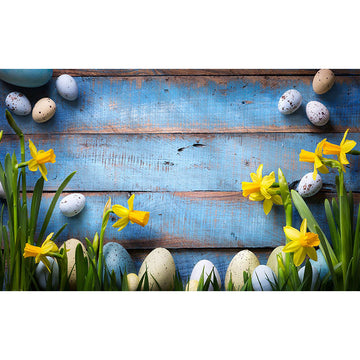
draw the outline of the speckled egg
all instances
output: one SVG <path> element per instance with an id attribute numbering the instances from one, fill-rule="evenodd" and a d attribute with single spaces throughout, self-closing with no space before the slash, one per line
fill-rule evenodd
<path id="1" fill-rule="evenodd" d="M 187 284 L 186 283 L 185 291 L 197 291 L 198 286 L 199 282 L 196 280 L 189 280 Z"/>
<path id="2" fill-rule="evenodd" d="M 302 96 L 299 91 L 298 91 L 294 89 L 290 89 L 285 92 L 280 98 L 278 104 L 278 110 L 283 114 L 291 114 L 295 112 L 301 105 L 302 101 Z"/>
<path id="3" fill-rule="evenodd" d="M 329 110 L 326 107 L 326 106 L 321 103 L 317 101 L 310 101 L 306 106 L 306 113 L 309 120 L 313 125 L 318 126 L 322 126 L 326 125 L 329 120 L 330 116 Z"/>
<path id="4" fill-rule="evenodd" d="M 57 78 L 55 86 L 57 91 L 63 98 L 67 100 L 72 101 L 76 100 L 79 92 L 77 83 L 75 79 L 71 76 L 67 74 L 63 74 Z"/>
<path id="5" fill-rule="evenodd" d="M 8 94 L 5 100 L 6 107 L 13 113 L 16 115 L 21 116 L 25 116 L 30 114 L 31 112 L 31 106 L 30 102 L 27 97 L 23 94 L 15 91 Z"/>
<path id="6" fill-rule="evenodd" d="M 315 285 L 319 276 L 319 273 L 317 269 L 311 264 L 312 266 L 312 277 L 311 290 L 313 290 L 315 289 Z M 305 272 L 305 265 L 298 270 L 298 274 L 301 282 L 303 281 Z"/>
<path id="7" fill-rule="evenodd" d="M 285 247 L 283 246 L 278 246 L 272 251 L 268 258 L 267 263 L 266 265 L 271 268 L 274 272 L 277 277 L 278 275 L 278 266 L 277 255 L 281 253 L 283 261 L 285 261 L 285 258 L 286 254 L 281 250 Z"/>
<path id="8" fill-rule="evenodd" d="M 54 101 L 52 99 L 48 98 L 42 98 L 35 104 L 32 113 L 32 117 L 35 122 L 39 123 L 43 123 L 51 119 L 54 115 L 56 111 L 56 105 Z"/>
<path id="9" fill-rule="evenodd" d="M 128 289 L 130 291 L 136 291 L 138 287 L 139 282 L 139 278 L 138 278 L 137 274 L 133 273 L 131 273 L 127 275 Z"/>
<path id="10" fill-rule="evenodd" d="M 217 282 L 220 288 L 221 288 L 221 281 L 220 276 L 218 271 L 212 262 L 207 260 L 200 260 L 194 267 L 191 274 L 190 279 L 191 280 L 195 280 L 199 281 L 202 273 L 204 270 L 204 284 L 212 271 L 214 268 L 214 270 L 211 277 L 211 281 L 214 281 L 214 274 L 215 274 Z M 208 290 L 211 291 L 215 290 L 214 289 L 212 283 L 210 283 Z"/>
<path id="11" fill-rule="evenodd" d="M 2 185 L 0 181 L 0 198 L 2 199 L 6 199 L 6 195 Z"/>
<path id="12" fill-rule="evenodd" d="M 170 252 L 166 249 L 161 247 L 155 249 L 150 252 L 144 260 L 140 268 L 138 276 L 139 276 L 140 281 L 146 270 L 148 271 L 149 289 L 153 291 L 159 290 L 157 283 L 159 284 L 161 290 L 168 291 L 173 290 L 174 285 L 175 269 L 175 263 L 173 258 Z M 154 277 L 156 280 L 155 282 Z"/>
<path id="13" fill-rule="evenodd" d="M 53 258 L 49 256 L 45 257 L 49 260 L 51 273 L 50 274 L 48 270 L 42 261 L 37 264 L 35 272 L 35 277 L 39 286 L 42 290 L 46 290 L 47 284 L 49 277 L 51 277 L 51 282 L 52 284 L 50 288 L 54 290 L 58 288 L 59 284 L 59 267 L 57 261 Z"/>
<path id="14" fill-rule="evenodd" d="M 329 268 L 327 264 L 324 256 L 322 253 L 321 249 L 319 249 L 315 252 L 317 252 L 317 261 L 310 259 L 310 262 L 313 267 L 314 268 L 318 271 L 320 278 L 321 281 L 326 275 L 329 271 Z"/>
<path id="15" fill-rule="evenodd" d="M 64 197 L 60 202 L 59 207 L 62 214 L 67 217 L 72 217 L 78 214 L 82 211 L 85 206 L 86 199 L 85 196 L 79 193 L 74 193 Z"/>
<path id="16" fill-rule="evenodd" d="M 121 287 L 122 276 L 126 270 L 127 274 L 128 274 L 137 272 L 133 261 L 131 257 L 127 251 L 123 246 L 118 243 L 114 242 L 109 242 L 103 246 L 103 251 L 105 264 L 109 275 L 113 270 L 116 277 L 116 283 L 119 288 Z"/>
<path id="17" fill-rule="evenodd" d="M 240 290 L 243 285 L 244 285 L 243 274 L 244 271 L 248 272 L 251 275 L 255 268 L 260 264 L 258 259 L 255 254 L 248 250 L 242 250 L 234 256 L 230 263 L 226 272 L 225 281 L 225 289 L 228 290 L 228 285 L 231 277 L 232 282 L 235 290 Z"/>
<path id="18" fill-rule="evenodd" d="M 313 79 L 313 83 L 312 84 L 314 92 L 318 94 L 323 94 L 330 90 L 334 84 L 335 80 L 335 76 L 333 72 L 329 69 L 320 69 L 315 75 Z"/>
<path id="19" fill-rule="evenodd" d="M 63 246 L 66 246 L 68 262 L 67 273 L 68 277 L 70 275 L 69 281 L 69 285 L 71 290 L 76 290 L 76 270 L 75 261 L 76 247 L 80 244 L 83 250 L 84 254 L 84 256 L 88 256 L 85 248 L 83 244 L 77 239 L 72 238 L 70 239 L 65 241 L 63 245 L 59 248 L 61 249 L 65 247 Z"/>
<path id="20" fill-rule="evenodd" d="M 275 274 L 271 268 L 265 265 L 259 265 L 253 270 L 251 281 L 252 279 L 252 284 L 254 291 L 272 291 L 272 284 L 274 287 L 276 278 Z"/>
<path id="21" fill-rule="evenodd" d="M 313 172 L 310 172 L 303 176 L 298 185 L 296 190 L 297 190 L 300 195 L 304 198 L 313 196 L 314 195 L 320 191 L 322 187 L 322 179 L 318 172 L 315 180 L 313 180 Z"/>
<path id="22" fill-rule="evenodd" d="M 43 86 L 45 84 L 51 79 L 54 70 L 48 69 L 0 69 L 0 79 L 13 85 L 24 87 L 29 87 L 31 88 Z"/>

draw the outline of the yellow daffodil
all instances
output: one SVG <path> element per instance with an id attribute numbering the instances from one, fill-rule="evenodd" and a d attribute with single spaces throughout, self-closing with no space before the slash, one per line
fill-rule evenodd
<path id="1" fill-rule="evenodd" d="M 38 262 L 42 261 L 46 267 L 49 271 L 50 273 L 50 264 L 46 256 L 51 256 L 52 253 L 58 253 L 59 251 L 58 247 L 57 246 L 51 239 L 54 233 L 52 233 L 48 235 L 46 239 L 43 243 L 41 247 L 32 245 L 28 243 L 26 243 L 23 254 L 24 258 L 33 257 L 35 257 L 35 263 L 40 263 Z"/>
<path id="2" fill-rule="evenodd" d="M 350 152 L 356 145 L 356 142 L 352 140 L 346 140 L 347 132 L 348 134 L 349 129 L 347 129 L 340 144 L 340 145 L 333 144 L 329 142 L 325 142 L 323 149 L 324 154 L 329 155 L 337 155 L 339 161 L 344 172 L 346 172 L 344 165 L 350 164 L 346 157 L 346 153 Z"/>
<path id="3" fill-rule="evenodd" d="M 302 149 L 299 156 L 299 161 L 303 162 L 307 162 L 314 163 L 314 167 L 313 178 L 315 181 L 318 172 L 325 174 L 329 172 L 329 171 L 325 164 L 323 164 L 322 159 L 323 148 L 326 141 L 326 139 L 323 139 L 317 146 L 315 152 L 313 153 Z"/>
<path id="4" fill-rule="evenodd" d="M 129 198 L 128 203 L 129 209 L 126 208 L 120 205 L 113 205 L 112 210 L 115 214 L 121 218 L 115 223 L 112 226 L 116 228 L 120 228 L 117 230 L 120 231 L 126 227 L 130 220 L 132 224 L 136 223 L 144 227 L 148 223 L 149 219 L 149 212 L 143 211 L 139 211 L 133 210 L 134 194 Z"/>
<path id="5" fill-rule="evenodd" d="M 300 229 L 300 231 L 294 228 L 286 225 L 283 229 L 285 234 L 291 241 L 283 248 L 282 252 L 287 252 L 294 253 L 294 264 L 297 266 L 301 265 L 307 255 L 316 262 L 317 260 L 317 255 L 316 251 L 314 247 L 319 245 L 320 241 L 318 235 L 307 231 L 307 219 L 305 218 L 302 222 Z"/>
<path id="6" fill-rule="evenodd" d="M 31 140 L 29 140 L 29 143 L 30 153 L 33 159 L 32 159 L 28 162 L 28 166 L 29 170 L 34 172 L 38 170 L 39 169 L 43 177 L 47 182 L 47 170 L 45 166 L 45 163 L 54 163 L 56 162 L 55 157 L 56 159 L 56 155 L 54 153 L 53 149 L 51 149 L 47 151 L 42 150 L 38 151 L 37 150 L 35 146 Z"/>
<path id="7" fill-rule="evenodd" d="M 279 194 L 275 194 L 276 189 L 270 189 L 275 181 L 275 176 L 274 172 L 273 172 L 266 176 L 262 177 L 263 163 L 258 168 L 256 173 L 251 173 L 250 176 L 253 182 L 242 182 L 243 196 L 247 197 L 248 196 L 251 201 L 260 201 L 264 200 L 263 207 L 264 211 L 266 215 L 270 212 L 274 203 L 278 205 L 282 205 L 282 200 Z"/>

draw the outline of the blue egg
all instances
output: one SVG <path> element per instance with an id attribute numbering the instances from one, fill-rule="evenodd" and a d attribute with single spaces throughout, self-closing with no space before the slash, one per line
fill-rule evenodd
<path id="1" fill-rule="evenodd" d="M 24 87 L 28 87 L 33 88 L 42 86 L 46 84 L 50 80 L 52 76 L 53 70 L 49 69 L 0 69 L 0 80 L 2 80 L 13 85 Z"/>
<path id="2" fill-rule="evenodd" d="M 112 242 L 108 242 L 110 243 L 105 244 L 103 250 L 104 257 L 106 266 L 110 274 L 114 271 L 116 278 L 116 282 L 119 288 L 121 285 L 121 276 L 126 270 L 127 274 L 132 273 L 136 273 L 136 269 L 134 263 L 126 249 L 118 243 Z"/>
<path id="3" fill-rule="evenodd" d="M 310 258 L 310 262 L 315 269 L 319 272 L 320 280 L 322 280 L 329 271 L 329 269 L 324 256 L 323 255 L 320 249 L 316 250 L 317 254 L 318 259 L 319 260 L 315 261 L 311 259 Z"/>

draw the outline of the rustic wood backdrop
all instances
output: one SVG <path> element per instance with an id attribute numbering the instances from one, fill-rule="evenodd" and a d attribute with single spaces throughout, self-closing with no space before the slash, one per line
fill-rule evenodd
<path id="1" fill-rule="evenodd" d="M 247 248 L 255 252 L 263 264 L 273 247 L 284 244 L 283 226 L 284 220 L 282 207 L 276 207 L 265 217 L 261 203 L 251 202 L 241 196 L 241 181 L 250 181 L 249 173 L 255 171 L 260 163 L 264 163 L 264 174 L 282 168 L 289 183 L 294 184 L 306 173 L 312 171 L 312 165 L 298 162 L 299 151 L 303 148 L 313 151 L 317 142 L 325 137 L 334 142 L 340 142 L 346 129 L 350 128 L 350 138 L 360 142 L 360 70 L 335 70 L 336 81 L 331 91 L 323 95 L 314 94 L 311 84 L 316 70 L 55 70 L 53 78 L 48 85 L 35 89 L 19 88 L 0 81 L 0 95 L 1 127 L 4 131 L 4 138 L 0 145 L 0 156 L 2 160 L 6 152 L 18 151 L 18 141 L 6 122 L 4 99 L 10 91 L 21 90 L 33 104 L 42 97 L 49 96 L 58 104 L 56 114 L 48 123 L 36 124 L 30 116 L 15 118 L 26 135 L 26 141 L 31 138 L 39 150 L 53 148 L 57 157 L 56 163 L 48 166 L 48 181 L 45 186 L 46 194 L 40 216 L 43 216 L 56 188 L 71 171 L 78 170 L 64 193 L 80 192 L 86 195 L 86 207 L 77 217 L 65 218 L 57 206 L 48 231 L 56 231 L 65 223 L 69 223 L 58 243 L 72 237 L 84 241 L 85 237 L 92 238 L 95 232 L 100 230 L 102 210 L 109 195 L 113 202 L 125 205 L 129 196 L 135 192 L 135 209 L 151 211 L 149 224 L 144 228 L 131 224 L 121 232 L 109 226 L 106 233 L 106 241 L 117 241 L 129 251 L 139 268 L 144 257 L 155 247 L 165 247 L 170 250 L 182 277 L 186 279 L 197 261 L 208 258 L 218 268 L 223 282 L 227 267 L 233 256 L 242 249 Z M 324 186 L 322 192 L 307 201 L 322 226 L 326 228 L 323 207 L 323 199 L 334 195 L 334 173 L 323 176 Z M 312 100 L 318 100 L 327 106 L 331 115 L 329 124 L 322 128 L 316 128 L 306 119 L 305 104 Z M 71 102 L 62 99 L 55 90 L 55 80 L 63 72 L 76 77 L 80 91 L 78 100 Z M 277 111 L 279 97 L 290 88 L 296 88 L 303 96 L 303 105 L 295 114 L 284 116 Z M 359 161 L 352 156 L 351 170 L 346 173 L 346 183 L 354 192 L 358 203 L 360 198 Z M 40 173 L 31 173 L 29 184 L 34 184 Z M 300 218 L 295 214 L 295 225 L 299 226 Z M 115 222 L 114 216 L 110 221 L 110 225 Z"/>

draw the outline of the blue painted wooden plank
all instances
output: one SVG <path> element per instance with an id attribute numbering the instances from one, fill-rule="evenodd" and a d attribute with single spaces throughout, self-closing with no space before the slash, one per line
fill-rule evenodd
<path id="1" fill-rule="evenodd" d="M 360 99 L 360 77 L 337 76 L 335 86 L 325 95 L 318 95 L 313 92 L 311 84 L 312 76 L 297 77 L 293 76 L 247 76 L 243 77 L 231 76 L 195 76 L 149 77 L 77 77 L 80 90 L 80 98 L 72 103 L 63 99 L 56 93 L 53 78 L 48 85 L 38 89 L 20 89 L 30 98 L 32 105 L 42 96 L 50 96 L 57 103 L 57 112 L 53 119 L 44 124 L 36 124 L 30 117 L 15 117 L 25 133 L 124 133 L 188 133 L 257 132 L 275 132 L 282 131 L 289 132 L 344 131 L 348 126 L 359 133 Z M 316 128 L 307 120 L 305 112 L 305 103 L 312 100 L 319 100 L 327 106 L 331 114 L 331 122 L 323 129 Z M 302 93 L 304 100 L 303 106 L 295 114 L 288 116 L 280 114 L 277 109 L 278 98 L 289 88 L 295 88 Z M 0 99 L 5 99 L 8 92 L 19 88 L 0 82 Z M 10 130 L 4 120 L 1 124 L 7 134 Z M 0 101 L 0 115 L 5 109 L 4 101 Z"/>
<path id="2" fill-rule="evenodd" d="M 255 172 L 260 163 L 264 164 L 264 174 L 282 168 L 289 183 L 299 179 L 305 174 L 313 170 L 313 164 L 298 162 L 299 154 L 302 148 L 313 152 L 317 143 L 326 136 L 330 142 L 340 143 L 343 134 L 273 134 L 256 134 L 230 135 L 226 134 L 210 135 L 54 135 L 31 136 L 38 149 L 45 149 L 53 148 L 57 157 L 57 163 L 48 165 L 48 181 L 45 188 L 53 191 L 69 173 L 76 169 L 77 173 L 68 186 L 68 191 L 195 191 L 199 190 L 214 191 L 241 191 L 241 181 L 250 181 L 250 172 Z M 354 191 L 360 191 L 359 174 L 359 158 L 355 156 L 348 156 L 352 164 L 345 177 L 347 186 Z M 0 159 L 4 159 L 6 152 L 18 151 L 18 143 L 13 136 L 4 136 L 0 146 Z M 327 189 L 332 191 L 334 182 L 334 172 L 323 176 Z M 348 138 L 356 140 L 360 146 L 360 133 L 349 133 Z M 29 187 L 34 184 L 39 173 L 30 173 Z"/>
<path id="3" fill-rule="evenodd" d="M 186 248 L 258 248 L 275 247 L 284 244 L 285 239 L 283 229 L 285 223 L 284 212 L 282 206 L 275 206 L 268 216 L 264 215 L 262 203 L 252 202 L 245 198 L 239 193 L 176 192 L 172 193 L 167 192 L 153 193 L 136 193 L 134 207 L 139 210 L 150 211 L 150 220 L 146 227 L 129 224 L 121 233 L 111 226 L 118 218 L 111 215 L 104 241 L 118 241 L 128 249 L 150 249 L 160 246 L 179 249 Z M 46 233 L 55 232 L 64 224 L 68 224 L 59 239 L 59 243 L 71 237 L 84 241 L 85 237 L 92 239 L 96 231 L 100 232 L 102 211 L 107 200 L 110 195 L 114 204 L 120 204 L 126 206 L 129 193 L 86 193 L 86 208 L 78 215 L 69 219 L 62 215 L 57 205 Z M 324 196 L 320 195 L 306 200 L 323 230 L 328 234 L 323 204 Z M 43 199 L 43 203 L 40 210 L 39 219 L 44 219 L 46 211 L 54 194 L 46 193 Z M 294 226 L 299 228 L 302 221 L 295 210 L 294 217 Z M 356 194 L 355 201 L 357 205 L 360 200 L 360 195 Z M 8 218 L 5 212 L 5 220 Z"/>

